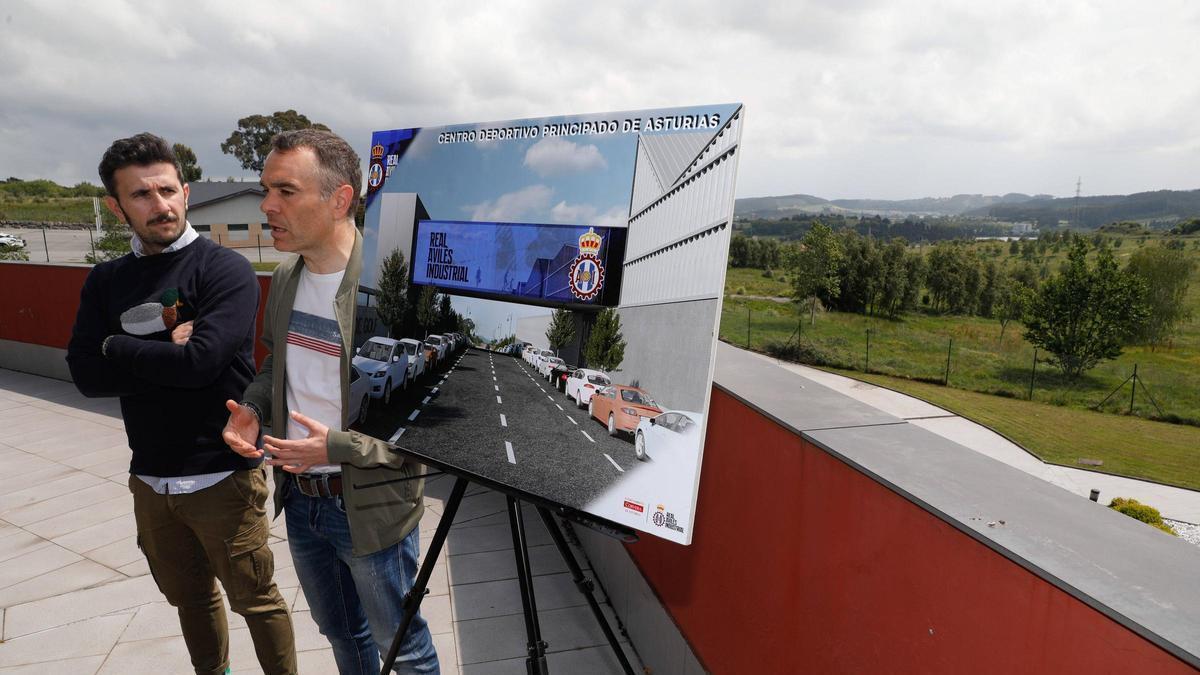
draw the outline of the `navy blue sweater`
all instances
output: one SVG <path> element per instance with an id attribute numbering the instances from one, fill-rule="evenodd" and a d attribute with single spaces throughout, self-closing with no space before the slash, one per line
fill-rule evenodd
<path id="1" fill-rule="evenodd" d="M 239 400 L 254 374 L 253 344 L 260 286 L 248 261 L 237 253 L 201 237 L 179 251 L 141 257 L 132 254 L 95 266 L 85 281 L 67 358 L 74 383 L 86 397 L 119 396 L 132 457 L 130 473 L 168 477 L 250 468 L 262 460 L 249 460 L 231 451 L 220 438 L 228 416 L 225 400 Z M 192 336 L 184 346 L 173 344 L 170 330 L 180 322 L 194 320 Z M 105 353 L 100 349 L 110 335 Z"/>

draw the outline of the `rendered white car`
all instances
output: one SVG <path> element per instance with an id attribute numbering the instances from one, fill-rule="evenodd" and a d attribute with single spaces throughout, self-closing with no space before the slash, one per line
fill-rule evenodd
<path id="1" fill-rule="evenodd" d="M 350 369 L 349 384 L 349 412 L 347 416 L 352 426 L 360 426 L 366 422 L 370 398 L 370 378 L 360 371 L 357 366 L 352 364 Z"/>
<path id="2" fill-rule="evenodd" d="M 392 390 L 406 388 L 408 381 L 408 357 L 398 340 L 376 336 L 368 339 L 359 349 L 352 361 L 371 381 L 371 398 L 383 399 L 385 405 L 390 404 Z"/>
<path id="3" fill-rule="evenodd" d="M 441 335 L 437 334 L 432 334 L 425 337 L 425 342 L 437 345 L 438 349 L 438 363 L 444 363 L 449 350 L 449 343 L 448 339 Z"/>
<path id="4" fill-rule="evenodd" d="M 578 369 L 567 376 L 565 388 L 565 393 L 568 398 L 575 401 L 577 408 L 585 408 L 596 390 L 612 384 L 611 380 L 607 374 L 599 370 L 583 369 Z"/>
<path id="5" fill-rule="evenodd" d="M 537 372 L 541 372 L 542 362 L 546 359 L 554 356 L 553 352 L 549 350 L 538 350 L 531 358 L 531 364 Z"/>
<path id="6" fill-rule="evenodd" d="M 538 371 L 542 378 L 548 380 L 551 372 L 555 366 L 565 363 L 564 359 L 552 356 L 548 356 L 541 359 L 539 363 Z"/>
<path id="7" fill-rule="evenodd" d="M 425 352 L 423 343 L 415 339 L 409 338 L 405 338 L 398 341 L 403 348 L 408 359 L 408 376 L 409 382 L 414 382 L 425 372 Z"/>
<path id="8" fill-rule="evenodd" d="M 661 460 L 669 461 L 673 458 L 683 458 L 696 453 L 700 450 L 700 435 L 703 428 L 704 418 L 701 413 L 676 410 L 666 410 L 661 414 L 652 418 L 643 417 L 638 423 L 635 431 L 634 446 L 635 454 L 638 460 L 645 461 L 651 454 Z"/>
<path id="9" fill-rule="evenodd" d="M 0 246 L 5 246 L 18 249 L 23 249 L 27 245 L 23 238 L 15 235 L 0 233 Z"/>

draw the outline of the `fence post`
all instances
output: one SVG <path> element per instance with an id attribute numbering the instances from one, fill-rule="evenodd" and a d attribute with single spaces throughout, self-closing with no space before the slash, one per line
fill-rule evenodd
<path id="1" fill-rule="evenodd" d="M 259 261 L 260 265 L 263 261 L 262 259 L 261 232 L 260 234 L 256 234 L 256 238 L 258 254 Z"/>
<path id="2" fill-rule="evenodd" d="M 1131 395 L 1129 409 L 1129 414 L 1133 414 L 1138 377 L 1137 370 L 1138 372 L 1138 365 L 1136 362 L 1135 364 L 1132 377 Z"/>
<path id="3" fill-rule="evenodd" d="M 50 261 L 50 257 L 48 245 L 48 241 L 46 233 L 46 228 L 43 227 L 42 230 L 45 251 L 46 261 L 48 264 Z"/>
<path id="4" fill-rule="evenodd" d="M 946 363 L 943 385 L 948 387 L 948 380 L 950 369 L 951 358 L 951 354 L 953 342 L 952 336 L 949 340 Z"/>
<path id="5" fill-rule="evenodd" d="M 1036 371 L 1038 348 L 1035 346 L 1031 371 L 1028 400 L 1032 400 Z"/>
<path id="6" fill-rule="evenodd" d="M 869 374 L 870 371 L 869 366 L 870 342 L 871 330 L 870 326 L 866 330 L 866 350 L 865 367 L 864 372 Z"/>
<path id="7" fill-rule="evenodd" d="M 95 247 L 94 237 L 90 228 L 87 229 L 88 232 L 91 250 L 93 260 L 96 260 L 96 256 Z"/>
<path id="8" fill-rule="evenodd" d="M 747 350 L 751 349 L 750 333 L 751 329 L 751 308 L 747 305 Z"/>

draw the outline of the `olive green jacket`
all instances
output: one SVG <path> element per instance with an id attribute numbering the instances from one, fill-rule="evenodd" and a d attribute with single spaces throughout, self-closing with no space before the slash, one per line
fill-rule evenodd
<path id="1" fill-rule="evenodd" d="M 343 279 L 335 297 L 335 313 L 342 337 L 341 376 L 341 396 L 342 424 L 340 429 L 330 429 L 327 444 L 330 462 L 342 464 L 343 498 L 350 526 L 354 556 L 367 555 L 397 543 L 419 524 L 423 511 L 423 479 L 414 478 L 422 472 L 421 466 L 391 450 L 387 442 L 348 429 L 349 377 L 352 358 L 358 283 L 362 268 L 362 237 L 356 230 L 355 241 Z M 262 340 L 268 352 L 255 378 L 244 393 L 243 401 L 254 404 L 264 415 L 263 425 L 273 425 L 275 435 L 285 436 L 289 413 L 286 396 L 286 349 L 275 350 L 275 336 L 286 338 L 303 262 L 301 256 L 293 256 L 275 268 L 263 318 Z M 277 467 L 274 471 L 276 517 L 282 511 L 284 492 L 294 480 L 293 475 Z"/>

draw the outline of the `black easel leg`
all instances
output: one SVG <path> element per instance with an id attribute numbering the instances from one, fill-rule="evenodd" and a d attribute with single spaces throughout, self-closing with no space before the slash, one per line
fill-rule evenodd
<path id="1" fill-rule="evenodd" d="M 520 502 L 510 496 L 506 496 L 512 538 L 528 639 L 527 646 L 528 656 L 526 662 L 528 675 L 549 675 L 545 656 L 547 645 L 541 638 L 540 630 L 532 582 L 532 576 L 528 554 L 528 549 Z"/>
<path id="2" fill-rule="evenodd" d="M 611 628 L 598 602 L 594 596 L 594 584 L 585 577 L 582 570 L 570 549 L 557 523 L 547 509 L 538 506 L 538 512 L 547 529 L 550 533 L 559 551 L 562 558 L 569 568 L 576 586 L 584 596 L 626 675 L 634 675 L 634 671 L 618 641 L 617 637 Z"/>
<path id="3" fill-rule="evenodd" d="M 406 595 L 403 602 L 405 611 L 381 670 L 381 675 L 386 675 L 391 672 L 406 633 L 427 591 L 427 585 L 433 569 L 445 541 L 468 484 L 466 479 L 457 477 L 439 523 L 413 586 Z"/>

